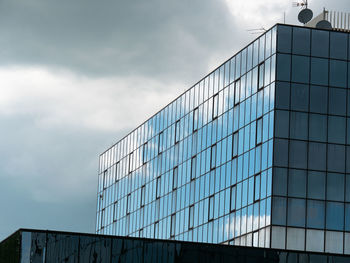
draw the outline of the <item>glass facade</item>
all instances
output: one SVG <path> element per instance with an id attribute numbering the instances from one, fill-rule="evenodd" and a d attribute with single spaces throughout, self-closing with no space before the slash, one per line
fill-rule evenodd
<path id="1" fill-rule="evenodd" d="M 336 253 L 350 253 L 350 165 L 350 135 L 350 95 L 347 90 L 349 83 L 349 33 L 344 33 L 278 24 L 254 41 L 100 156 L 96 233 L 101 234 L 224 244 Z"/>
<path id="2" fill-rule="evenodd" d="M 350 147 L 350 95 L 348 91 L 349 85 L 349 33 L 331 31 L 282 25 L 278 25 L 277 34 L 277 47 L 274 151 L 273 172 L 273 185 L 271 246 L 277 248 L 350 254 Z"/>

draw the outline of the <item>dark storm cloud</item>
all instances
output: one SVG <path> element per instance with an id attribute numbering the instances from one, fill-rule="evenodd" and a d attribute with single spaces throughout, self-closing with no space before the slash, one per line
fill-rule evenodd
<path id="1" fill-rule="evenodd" d="M 117 76 L 134 75 L 150 76 L 172 80 L 177 80 L 183 78 L 192 80 L 194 73 L 204 73 L 207 69 L 207 63 L 196 64 L 199 61 L 208 60 L 222 49 L 228 52 L 234 50 L 236 45 L 234 39 L 235 25 L 223 0 L 193 1 L 175 1 L 153 0 L 118 1 L 114 0 L 95 1 L 89 0 L 60 1 L 48 0 L 5 0 L 0 2 L 0 43 L 2 47 L 0 54 L 2 66 L 17 64 L 32 65 L 41 65 L 67 68 L 83 74 L 100 76 L 111 75 Z"/>

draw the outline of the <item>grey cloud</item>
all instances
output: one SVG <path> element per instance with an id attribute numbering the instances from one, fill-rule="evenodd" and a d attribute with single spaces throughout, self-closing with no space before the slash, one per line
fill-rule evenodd
<path id="1" fill-rule="evenodd" d="M 0 53 L 2 67 L 13 64 L 34 65 L 49 65 L 55 67 L 64 67 L 83 74 L 99 76 L 108 75 L 136 75 L 151 76 L 172 81 L 181 79 L 193 81 L 193 75 L 198 78 L 206 72 L 208 61 L 224 50 L 226 57 L 241 41 L 233 36 L 236 30 L 235 24 L 223 0 L 193 1 L 165 1 L 159 0 L 141 1 L 116 1 L 112 0 L 96 1 L 89 0 L 61 1 L 47 0 L 17 1 L 5 0 L 0 3 L 0 29 L 2 33 L 0 39 L 0 44 L 5 47 Z"/>

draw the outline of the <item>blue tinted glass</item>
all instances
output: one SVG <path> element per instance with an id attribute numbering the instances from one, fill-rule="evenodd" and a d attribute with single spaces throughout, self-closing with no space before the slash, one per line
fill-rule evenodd
<path id="1" fill-rule="evenodd" d="M 323 201 L 308 200 L 307 205 L 307 227 L 314 228 L 319 228 L 323 229 L 324 228 L 325 208 L 325 202 Z"/>
<path id="2" fill-rule="evenodd" d="M 339 172 L 341 173 L 345 171 L 345 147 L 341 145 L 328 144 L 328 148 L 327 161 L 327 165 L 328 171 Z"/>
<path id="3" fill-rule="evenodd" d="M 345 116 L 346 112 L 346 90 L 343 89 L 331 88 L 329 90 L 329 114 L 340 115 L 341 115 Z"/>
<path id="4" fill-rule="evenodd" d="M 328 119 L 328 141 L 331 143 L 336 143 L 345 144 L 345 140 L 346 122 L 346 118 L 342 117 L 333 116 L 329 116 Z"/>
<path id="5" fill-rule="evenodd" d="M 275 100 L 276 108 L 279 109 L 284 109 L 288 110 L 289 109 L 290 99 L 290 84 L 286 82 L 278 82 L 276 83 L 275 92 L 275 96 L 276 96 Z"/>
<path id="6" fill-rule="evenodd" d="M 274 165 L 279 166 L 284 166 L 284 167 L 288 166 L 288 140 L 282 139 L 275 139 L 274 142 Z"/>
<path id="7" fill-rule="evenodd" d="M 311 55 L 313 56 L 324 57 L 328 57 L 329 53 L 329 32 L 325 31 L 317 30 L 312 30 L 312 41 Z"/>
<path id="8" fill-rule="evenodd" d="M 321 113 L 326 114 L 327 112 L 328 98 L 328 89 L 327 87 L 317 86 L 310 86 L 310 112 Z"/>
<path id="9" fill-rule="evenodd" d="M 347 70 L 347 63 L 343 61 L 334 60 L 330 60 L 330 79 L 329 84 L 332 86 L 340 87 L 344 87 L 346 86 Z"/>
<path id="10" fill-rule="evenodd" d="M 322 85 L 328 85 L 328 59 L 315 58 L 311 58 L 311 84 Z"/>
<path id="11" fill-rule="evenodd" d="M 272 224 L 277 225 L 285 225 L 286 223 L 286 207 L 287 205 L 286 198 L 282 197 L 274 197 L 272 200 L 272 216 L 271 221 L 272 219 Z"/>
<path id="12" fill-rule="evenodd" d="M 280 52 L 290 53 L 291 51 L 292 28 L 288 26 L 278 25 L 277 32 L 277 42 L 278 46 L 277 47 L 277 51 Z"/>
<path id="13" fill-rule="evenodd" d="M 291 110 L 308 111 L 309 99 L 309 87 L 308 85 L 300 84 L 296 84 L 292 83 L 291 88 Z"/>
<path id="14" fill-rule="evenodd" d="M 303 170 L 289 169 L 288 184 L 288 196 L 291 197 L 296 197 L 305 198 L 306 196 L 306 183 L 307 175 L 306 170 Z"/>
<path id="15" fill-rule="evenodd" d="M 295 27 L 293 27 L 293 54 L 308 55 L 310 54 L 310 29 Z"/>
<path id="16" fill-rule="evenodd" d="M 297 56 L 293 55 L 292 58 L 292 80 L 293 82 L 297 82 L 308 83 L 309 81 L 309 73 L 310 59 L 309 57 L 301 56 Z"/>
<path id="17" fill-rule="evenodd" d="M 326 209 L 326 228 L 330 230 L 343 230 L 344 226 L 344 205 L 343 203 L 331 202 L 327 202 Z"/>
<path id="18" fill-rule="evenodd" d="M 344 201 L 344 185 L 345 183 L 344 178 L 344 174 L 332 173 L 328 173 L 327 176 L 327 200 L 338 201 Z"/>
<path id="19" fill-rule="evenodd" d="M 307 140 L 308 134 L 308 115 L 307 113 L 295 112 L 291 112 L 290 115 L 290 138 L 292 139 L 296 139 Z"/>
<path id="20" fill-rule="evenodd" d="M 286 196 L 287 194 L 287 177 L 288 169 L 284 168 L 274 168 L 273 187 L 273 195 L 277 195 Z"/>
<path id="21" fill-rule="evenodd" d="M 275 135 L 276 137 L 285 138 L 289 138 L 289 111 L 276 110 L 275 113 Z"/>
<path id="22" fill-rule="evenodd" d="M 306 203 L 304 199 L 299 199 L 289 198 L 288 201 L 288 217 L 287 222 L 288 226 L 304 227 L 305 225 L 305 217 Z"/>
<path id="23" fill-rule="evenodd" d="M 309 114 L 309 139 L 315 141 L 326 142 L 327 140 L 327 117 L 326 115 L 314 114 Z"/>
<path id="24" fill-rule="evenodd" d="M 316 199 L 320 199 L 324 200 L 325 199 L 326 179 L 326 174 L 323 172 L 321 172 L 309 171 L 308 176 L 308 193 L 307 197 L 310 198 Z"/>
<path id="25" fill-rule="evenodd" d="M 345 231 L 350 231 L 350 204 L 345 204 Z"/>
<path id="26" fill-rule="evenodd" d="M 277 57 L 277 62 L 276 66 L 277 74 L 277 80 L 288 81 L 290 81 L 290 73 L 291 61 L 291 57 L 290 55 L 282 54 L 278 54 Z"/>
<path id="27" fill-rule="evenodd" d="M 335 32 L 331 32 L 330 35 L 330 57 L 333 58 L 346 60 L 347 58 L 347 41 L 348 35 L 343 33 Z"/>
<path id="28" fill-rule="evenodd" d="M 289 148 L 290 146 L 289 153 L 289 163 L 290 167 L 295 168 L 301 168 L 303 169 L 307 168 L 307 143 L 302 141 L 290 140 L 290 143 Z"/>
<path id="29" fill-rule="evenodd" d="M 325 170 L 326 168 L 326 153 L 327 145 L 323 143 L 317 143 L 311 142 L 309 143 L 308 162 L 308 168 L 314 170 Z"/>

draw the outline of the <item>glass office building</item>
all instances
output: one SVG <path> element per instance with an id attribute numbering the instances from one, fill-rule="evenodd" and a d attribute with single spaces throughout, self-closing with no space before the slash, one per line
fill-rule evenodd
<path id="1" fill-rule="evenodd" d="M 184 93 L 105 152 L 100 157 L 96 232 L 101 234 L 223 244 L 346 254 L 350 254 L 350 118 L 349 69 L 349 33 L 277 24 Z"/>

